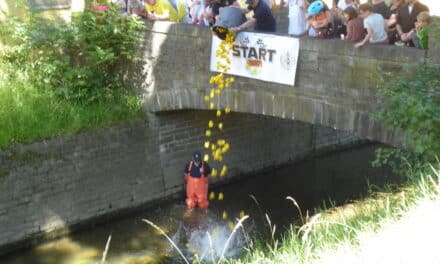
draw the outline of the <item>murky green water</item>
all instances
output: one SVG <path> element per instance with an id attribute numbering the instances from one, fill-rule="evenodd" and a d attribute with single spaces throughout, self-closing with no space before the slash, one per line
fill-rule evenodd
<path id="1" fill-rule="evenodd" d="M 19 252 L 0 258 L 0 263 L 17 264 L 71 264 L 100 263 L 107 239 L 111 233 L 111 240 L 106 263 L 128 264 L 143 263 L 174 263 L 182 261 L 177 252 L 161 234 L 141 219 L 149 219 L 164 230 L 190 261 L 196 255 L 202 259 L 218 258 L 223 252 L 226 257 L 239 256 L 243 249 L 247 245 L 249 236 L 258 235 L 263 237 L 269 234 L 265 213 L 270 217 L 272 224 L 276 224 L 279 233 L 286 229 L 293 220 L 298 219 L 297 210 L 290 201 L 284 199 L 288 196 L 295 198 L 304 212 L 312 211 L 330 199 L 337 204 L 341 204 L 364 195 L 367 190 L 367 184 L 381 186 L 386 182 L 398 182 L 398 178 L 391 175 L 388 170 L 371 168 L 369 163 L 374 157 L 374 150 L 378 145 L 369 145 L 331 154 L 289 165 L 264 173 L 258 174 L 231 185 L 213 190 L 216 194 L 224 192 L 224 201 L 213 200 L 207 213 L 196 211 L 188 213 L 184 204 L 184 198 L 107 223 L 98 225 L 71 235 L 45 243 L 28 250 Z M 225 244 L 231 232 L 232 223 L 236 223 L 241 210 L 250 216 L 244 223 L 244 228 L 240 228 L 232 238 L 228 247 L 224 249 Z M 224 211 L 229 216 L 223 220 Z"/>

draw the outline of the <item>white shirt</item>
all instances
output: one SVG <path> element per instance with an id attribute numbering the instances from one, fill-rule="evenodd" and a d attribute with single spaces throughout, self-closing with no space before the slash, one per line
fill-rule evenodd
<path id="1" fill-rule="evenodd" d="M 408 5 L 408 10 L 410 15 L 411 14 L 413 9 L 413 5 Z"/>
<path id="2" fill-rule="evenodd" d="M 386 32 L 385 29 L 385 21 L 381 14 L 373 13 L 364 19 L 364 28 L 367 29 L 371 29 L 372 33 L 372 35 L 370 38 L 369 42 L 372 43 L 376 43 L 385 41 L 388 37 Z"/>

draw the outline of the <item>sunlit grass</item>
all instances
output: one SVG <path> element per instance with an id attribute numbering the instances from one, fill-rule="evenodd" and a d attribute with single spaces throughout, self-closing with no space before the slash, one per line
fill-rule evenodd
<path id="1" fill-rule="evenodd" d="M 124 92 L 114 92 L 111 96 L 96 103 L 84 104 L 65 101 L 58 98 L 51 92 L 38 90 L 30 84 L 16 80 L 15 81 L 0 79 L 0 148 L 4 148 L 16 143 L 26 143 L 40 139 L 63 134 L 73 133 L 83 129 L 91 129 L 118 122 L 132 119 L 140 116 L 140 104 L 139 99 Z"/>
<path id="2" fill-rule="evenodd" d="M 440 164 L 438 161 L 436 166 L 431 166 L 432 171 L 416 175 L 405 186 L 393 191 L 371 193 L 370 197 L 360 201 L 340 207 L 323 209 L 305 220 L 305 224 L 293 225 L 278 243 L 256 241 L 253 248 L 239 260 L 230 260 L 229 263 L 356 263 L 361 259 L 368 262 L 370 256 L 366 247 L 374 241 L 374 244 L 378 244 L 384 229 L 406 217 L 422 206 L 432 203 L 438 205 L 440 201 Z M 409 228 L 417 230 L 420 226 L 397 225 L 398 233 L 408 232 Z M 379 237 L 373 241 L 371 237 Z M 435 231 L 436 226 L 431 227 Z M 389 244 L 390 240 L 385 242 Z M 435 255 L 436 251 L 431 253 Z M 397 243 L 401 241 L 393 241 Z"/>

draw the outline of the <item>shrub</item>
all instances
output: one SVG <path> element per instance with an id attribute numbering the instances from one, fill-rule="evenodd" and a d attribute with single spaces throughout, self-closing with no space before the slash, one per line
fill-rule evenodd
<path id="1" fill-rule="evenodd" d="M 377 152 L 377 158 L 373 165 L 390 164 L 398 173 L 407 174 L 411 169 L 421 170 L 425 164 L 434 162 L 440 152 L 440 66 L 421 65 L 411 72 L 407 68 L 404 74 L 395 75 L 387 74 L 387 79 L 376 93 L 382 102 L 382 107 L 373 115 L 389 127 L 404 132 L 404 143 L 407 148 L 406 150 L 386 149 L 382 149 Z"/>
<path id="2" fill-rule="evenodd" d="M 121 73 L 117 66 L 126 61 L 133 59 L 136 44 L 139 39 L 138 31 L 143 25 L 138 18 L 120 16 L 116 9 L 111 8 L 108 12 L 100 13 L 87 9 L 69 23 L 57 21 L 48 21 L 32 14 L 23 21 L 12 18 L 7 20 L 2 27 L 2 35 L 8 35 L 10 44 L 2 54 L 1 63 L 7 65 L 0 70 L 12 78 L 16 78 L 19 73 L 21 78 L 28 78 L 29 82 L 39 89 L 53 91 L 59 98 L 83 103 L 95 102 L 106 98 L 112 95 L 112 90 L 121 89 Z"/>
<path id="3" fill-rule="evenodd" d="M 41 138 L 67 133 L 73 133 L 85 128 L 94 128 L 138 117 L 140 113 L 140 100 L 130 93 L 130 89 L 123 88 L 121 79 L 123 72 L 118 66 L 133 59 L 136 45 L 140 35 L 138 31 L 143 25 L 141 21 L 133 17 L 121 17 L 116 10 L 111 9 L 108 13 L 99 14 L 87 9 L 70 23 L 58 21 L 47 21 L 32 14 L 23 20 L 11 17 L 0 23 L 0 43 L 5 45 L 0 47 L 0 149 L 15 143 L 25 143 Z"/>

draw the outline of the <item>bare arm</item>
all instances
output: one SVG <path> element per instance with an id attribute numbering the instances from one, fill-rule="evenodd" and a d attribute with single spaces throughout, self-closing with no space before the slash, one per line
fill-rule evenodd
<path id="1" fill-rule="evenodd" d="M 148 19 L 155 21 L 168 21 L 170 18 L 169 12 L 165 13 L 161 15 L 158 15 L 153 13 L 149 13 L 147 16 Z"/>
<path id="2" fill-rule="evenodd" d="M 372 28 L 367 28 L 367 34 L 364 39 L 360 42 L 355 44 L 354 48 L 359 48 L 366 44 L 369 40 L 371 37 L 373 33 L 374 32 L 370 29 Z"/>
<path id="3" fill-rule="evenodd" d="M 399 35 L 399 36 L 403 34 L 403 32 L 402 28 L 400 24 L 396 24 L 396 29 Z"/>
<path id="4" fill-rule="evenodd" d="M 255 18 L 251 18 L 249 19 L 245 22 L 239 26 L 238 27 L 234 27 L 230 29 L 231 31 L 236 32 L 246 29 L 253 26 L 254 24 L 255 26 L 256 20 Z"/>
<path id="5" fill-rule="evenodd" d="M 348 22 L 350 23 L 347 23 L 346 29 L 347 33 L 346 37 L 343 39 L 346 41 L 351 41 L 353 36 L 353 31 L 354 31 L 352 23 Z"/>

